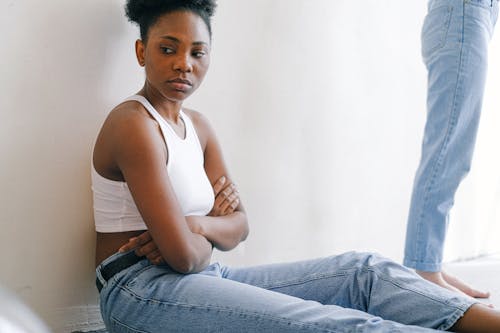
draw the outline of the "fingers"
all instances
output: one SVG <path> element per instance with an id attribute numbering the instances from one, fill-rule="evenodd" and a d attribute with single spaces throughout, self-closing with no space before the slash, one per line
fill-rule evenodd
<path id="1" fill-rule="evenodd" d="M 227 208 L 223 211 L 223 215 L 227 215 L 233 213 L 238 206 L 240 202 L 239 198 L 237 198 L 229 204 Z"/>
<path id="2" fill-rule="evenodd" d="M 164 263 L 164 261 L 159 251 L 160 250 L 155 250 L 147 255 L 146 257 L 149 261 L 155 265 L 159 265 L 163 263 Z"/>
<path id="3" fill-rule="evenodd" d="M 147 231 L 138 236 L 130 238 L 128 242 L 119 249 L 119 252 L 126 252 L 134 249 L 137 256 L 144 256 L 154 264 L 157 265 L 164 263 L 164 261 L 160 252 L 153 240 L 149 232 Z"/>
<path id="4" fill-rule="evenodd" d="M 217 180 L 213 186 L 215 197 L 213 208 L 209 215 L 212 216 L 221 216 L 229 214 L 233 212 L 238 206 L 240 202 L 239 197 L 239 193 L 237 189 L 235 184 L 229 183 L 226 177 L 222 176 Z"/>
<path id="5" fill-rule="evenodd" d="M 135 250 L 135 254 L 138 256 L 146 256 L 146 257 L 151 253 L 158 250 L 158 249 L 155 243 L 151 241 L 147 243 L 136 248 Z"/>
<path id="6" fill-rule="evenodd" d="M 226 213 L 227 210 L 232 208 L 233 212 L 235 207 L 237 207 L 237 203 L 235 206 L 235 201 L 238 201 L 239 203 L 239 199 L 237 193 L 233 192 L 226 198 L 220 206 L 220 211 L 223 211 L 221 212 Z"/>
<path id="7" fill-rule="evenodd" d="M 145 232 L 136 237 L 138 242 L 139 242 L 139 245 L 146 244 L 148 242 L 152 241 L 152 238 L 149 232 L 147 231 L 145 231 Z"/>
<path id="8" fill-rule="evenodd" d="M 239 193 L 236 187 L 236 185 L 231 183 L 227 186 L 216 196 L 214 204 L 213 213 L 214 216 L 221 216 L 229 214 L 233 212 L 239 204 L 240 200 L 239 199 Z"/>
<path id="9" fill-rule="evenodd" d="M 236 187 L 234 184 L 230 184 L 216 196 L 214 206 L 217 207 L 221 207 L 224 202 L 224 201 L 228 200 L 229 196 L 234 193 L 238 194 L 238 190 L 237 192 Z"/>
<path id="10" fill-rule="evenodd" d="M 219 193 L 224 187 L 224 185 L 226 181 L 226 177 L 225 176 L 221 176 L 216 182 L 213 187 L 214 187 L 214 194 L 217 196 Z"/>
<path id="11" fill-rule="evenodd" d="M 151 241 L 152 239 L 150 233 L 146 231 L 139 235 L 140 236 L 130 238 L 128 242 L 121 247 L 120 246 L 119 252 L 126 252 L 128 251 L 136 248 Z"/>
<path id="12" fill-rule="evenodd" d="M 140 245 L 139 242 L 138 237 L 131 237 L 128 242 L 121 247 L 120 247 L 118 251 L 122 253 L 125 252 L 127 252 L 136 248 Z"/>

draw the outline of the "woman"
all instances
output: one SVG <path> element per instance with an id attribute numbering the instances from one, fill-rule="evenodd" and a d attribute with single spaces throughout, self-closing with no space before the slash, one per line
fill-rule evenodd
<path id="1" fill-rule="evenodd" d="M 216 137 L 207 120 L 200 113 L 182 108 L 182 103 L 201 83 L 209 65 L 211 37 L 210 19 L 216 6 L 213 0 L 129 0 L 126 5 L 127 17 L 140 26 L 141 38 L 135 43 L 138 63 L 145 68 L 146 78 L 143 89 L 111 111 L 103 126 L 95 143 L 92 172 L 96 228 L 98 232 L 96 253 L 98 286 L 103 317 L 109 332 L 393 332 L 422 332 L 451 329 L 463 332 L 492 332 L 500 330 L 500 314 L 467 298 L 435 286 L 397 264 L 372 254 L 347 253 L 339 256 L 294 263 L 235 269 L 210 263 L 212 249 L 230 250 L 246 238 L 248 231 L 246 216 L 227 171 Z"/>

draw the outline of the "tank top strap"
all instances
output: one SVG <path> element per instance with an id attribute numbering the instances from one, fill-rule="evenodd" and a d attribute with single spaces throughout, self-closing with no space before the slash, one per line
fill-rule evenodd
<path id="1" fill-rule="evenodd" d="M 189 116 L 181 110 L 180 115 L 184 122 L 186 131 L 186 136 L 185 140 L 192 146 L 197 148 L 203 155 L 203 149 L 202 149 L 200 140 L 198 134 L 190 116 Z"/>
<path id="2" fill-rule="evenodd" d="M 197 135 L 190 117 L 187 115 L 181 110 L 180 111 L 180 116 L 184 123 L 185 127 L 186 134 L 185 138 L 190 140 L 194 137 L 197 137 Z"/>
<path id="3" fill-rule="evenodd" d="M 160 124 L 163 124 L 165 121 L 162 117 L 155 109 L 149 101 L 144 97 L 140 95 L 133 95 L 125 99 L 125 101 L 136 101 L 142 104 L 153 118 Z"/>
<path id="4" fill-rule="evenodd" d="M 156 121 L 159 124 L 162 131 L 165 139 L 170 139 L 172 143 L 189 141 L 195 138 L 199 146 L 199 142 L 196 131 L 190 117 L 185 114 L 181 109 L 180 112 L 180 116 L 185 125 L 185 132 L 186 130 L 185 138 L 180 138 L 171 126 L 158 112 L 146 98 L 140 95 L 132 95 L 123 101 L 136 101 L 140 103 L 145 107 L 148 112 Z"/>

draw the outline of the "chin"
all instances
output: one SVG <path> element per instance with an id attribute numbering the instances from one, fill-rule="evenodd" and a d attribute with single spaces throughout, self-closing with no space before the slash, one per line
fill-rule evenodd
<path id="1" fill-rule="evenodd" d="M 169 100 L 176 102 L 182 102 L 188 98 L 192 93 L 192 91 L 184 92 L 186 91 L 173 91 L 175 92 L 170 92 L 167 94 L 165 94 L 165 97 Z"/>

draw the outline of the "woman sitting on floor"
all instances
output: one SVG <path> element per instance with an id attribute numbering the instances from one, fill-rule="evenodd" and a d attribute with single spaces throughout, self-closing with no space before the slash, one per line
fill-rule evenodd
<path id="1" fill-rule="evenodd" d="M 103 124 L 94 148 L 92 175 L 97 236 L 97 284 L 100 294 L 102 315 L 109 332 L 346 332 L 429 332 L 435 329 L 465 332 L 500 332 L 500 314 L 470 298 L 446 290 L 426 281 L 407 269 L 391 261 L 373 254 L 351 252 L 341 255 L 307 261 L 242 268 L 233 268 L 210 263 L 213 247 L 226 251 L 234 248 L 246 238 L 249 230 L 244 209 L 224 163 L 220 147 L 208 120 L 199 113 L 182 107 L 183 103 L 200 85 L 209 66 L 211 46 L 211 17 L 215 8 L 214 0 L 128 0 L 126 8 L 128 18 L 140 26 L 141 39 L 135 42 L 138 64 L 145 68 L 146 79 L 142 90 L 113 109 Z"/>

